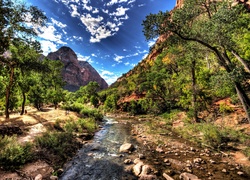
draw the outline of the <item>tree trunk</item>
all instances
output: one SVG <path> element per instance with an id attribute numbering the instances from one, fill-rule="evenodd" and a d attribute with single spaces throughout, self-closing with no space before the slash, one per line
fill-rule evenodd
<path id="1" fill-rule="evenodd" d="M 6 93 L 5 106 L 5 116 L 6 120 L 9 120 L 9 103 L 10 103 L 9 101 L 11 93 L 11 89 L 13 85 L 14 71 L 14 67 L 12 66 L 10 66 L 10 72 L 9 76 L 10 74 L 9 84 L 6 89 Z"/>
<path id="2" fill-rule="evenodd" d="M 250 69 L 248 65 L 245 60 L 240 57 L 236 52 L 232 51 L 231 52 L 241 63 L 244 67 L 247 72 L 250 73 Z"/>
<path id="3" fill-rule="evenodd" d="M 247 118 L 250 124 L 250 102 L 248 97 L 243 89 L 240 84 L 240 83 L 235 82 L 235 87 L 238 97 L 240 100 L 242 104 L 243 108 L 246 113 Z"/>
<path id="4" fill-rule="evenodd" d="M 22 104 L 22 109 L 20 115 L 23 115 L 25 111 L 25 109 L 26 97 L 25 92 L 22 92 L 23 99 Z"/>
<path id="5" fill-rule="evenodd" d="M 192 101 L 193 113 L 193 117 L 195 122 L 198 122 L 198 117 L 197 106 L 197 102 L 196 87 L 196 78 L 195 69 L 196 63 L 194 59 L 192 62 L 191 72 L 192 76 Z"/>

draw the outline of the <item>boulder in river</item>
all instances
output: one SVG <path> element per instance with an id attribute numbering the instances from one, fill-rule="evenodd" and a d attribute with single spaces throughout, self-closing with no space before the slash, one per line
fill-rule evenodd
<path id="1" fill-rule="evenodd" d="M 119 153 L 120 152 L 125 152 L 126 153 L 131 151 L 135 148 L 134 147 L 133 145 L 129 143 L 126 143 L 121 146 L 120 147 Z"/>

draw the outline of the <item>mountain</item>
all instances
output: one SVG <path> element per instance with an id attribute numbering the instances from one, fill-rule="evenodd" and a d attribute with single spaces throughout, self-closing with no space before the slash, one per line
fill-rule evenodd
<path id="1" fill-rule="evenodd" d="M 80 86 L 84 86 L 88 84 L 91 81 L 96 81 L 100 86 L 100 90 L 105 89 L 109 86 L 108 85 L 107 83 L 99 74 L 88 62 L 84 61 L 78 61 L 77 55 L 76 54 L 71 48 L 64 46 L 63 46 L 55 52 L 52 52 L 48 54 L 47 58 L 53 60 L 60 60 L 64 65 L 62 72 L 63 79 L 66 83 L 65 87 L 64 88 L 70 91 L 74 91 L 79 90 Z"/>

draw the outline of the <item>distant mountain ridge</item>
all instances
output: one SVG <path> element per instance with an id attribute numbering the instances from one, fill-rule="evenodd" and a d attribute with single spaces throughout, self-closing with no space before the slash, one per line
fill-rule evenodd
<path id="1" fill-rule="evenodd" d="M 69 47 L 64 46 L 54 52 L 49 53 L 47 57 L 48 59 L 55 60 L 60 60 L 64 65 L 62 72 L 63 80 L 66 82 L 65 89 L 70 91 L 74 91 L 78 90 L 81 86 L 85 86 L 86 85 L 91 81 L 96 81 L 100 86 L 100 90 L 105 89 L 109 86 L 108 85 L 107 83 L 93 67 L 86 61 L 78 61 L 78 59 L 76 53 Z"/>

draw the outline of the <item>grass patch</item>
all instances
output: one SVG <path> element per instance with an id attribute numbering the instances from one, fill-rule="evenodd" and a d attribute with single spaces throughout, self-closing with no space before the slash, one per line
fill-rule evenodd
<path id="1" fill-rule="evenodd" d="M 244 155 L 248 157 L 249 160 L 250 158 L 250 147 L 246 147 L 243 151 L 243 153 L 246 154 Z"/>
<path id="2" fill-rule="evenodd" d="M 171 127 L 172 126 L 174 121 L 177 120 L 178 116 L 178 114 L 181 112 L 178 110 L 174 110 L 170 112 L 171 113 L 167 112 L 165 113 L 160 116 L 162 118 L 163 118 L 166 124 L 166 125 Z"/>
<path id="3" fill-rule="evenodd" d="M 177 132 L 183 136 L 184 138 L 189 140 L 201 146 L 206 145 L 207 145 L 215 149 L 225 149 L 229 147 L 228 144 L 233 142 L 236 147 L 237 143 L 242 143 L 244 144 L 247 139 L 248 139 L 246 135 L 240 131 L 235 130 L 230 128 L 222 128 L 217 126 L 210 123 L 197 123 L 193 124 L 187 124 L 183 127 L 177 129 Z"/>
<path id="4" fill-rule="evenodd" d="M 54 125 L 55 128 L 61 130 L 63 132 L 73 133 L 76 132 L 81 132 L 79 133 L 86 132 L 93 133 L 95 132 L 97 127 L 96 122 L 97 121 L 93 118 L 80 118 L 76 121 L 71 119 L 65 120 L 56 120 L 55 124 Z"/>
<path id="5" fill-rule="evenodd" d="M 15 136 L 10 136 L 12 137 L 7 136 L 3 136 L 5 137 L 0 138 L 0 148 L 1 146 L 0 153 L 0 165 L 6 170 L 13 170 L 19 168 L 26 163 L 31 160 L 32 160 L 33 155 L 32 150 L 33 147 L 31 143 L 26 143 L 23 145 L 19 144 L 17 141 L 17 137 Z"/>

